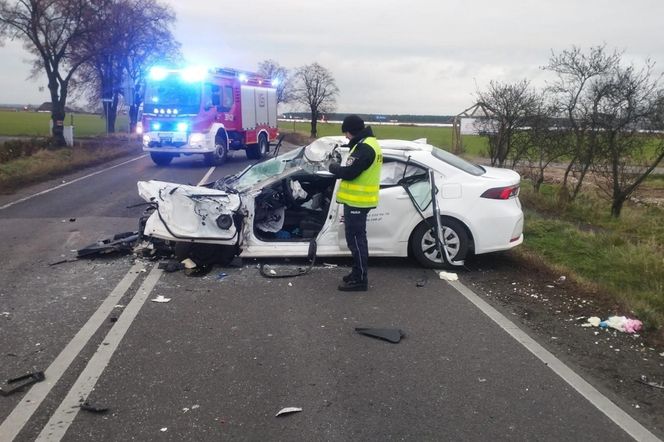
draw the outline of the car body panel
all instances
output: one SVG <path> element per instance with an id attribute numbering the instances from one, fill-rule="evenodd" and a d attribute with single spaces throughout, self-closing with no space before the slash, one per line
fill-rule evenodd
<path id="1" fill-rule="evenodd" d="M 296 257 L 307 256 L 310 240 L 316 239 L 318 256 L 350 256 L 344 234 L 343 207 L 334 200 L 340 182 L 326 171 L 331 161 L 345 161 L 349 153 L 345 137 L 323 137 L 306 146 L 248 167 L 244 171 L 216 182 L 212 187 L 187 186 L 157 181 L 138 182 L 139 193 L 145 200 L 157 204 L 158 208 L 148 219 L 144 234 L 180 242 L 181 240 L 239 246 L 240 257 Z M 437 155 L 434 147 L 423 141 L 379 140 L 384 156 L 378 207 L 370 211 L 367 220 L 367 233 L 371 256 L 408 256 L 409 242 L 416 226 L 433 216 L 428 171 L 432 168 L 437 188 L 436 196 L 439 214 L 460 221 L 468 232 L 472 250 L 477 254 L 509 249 L 523 242 L 523 215 L 518 196 L 503 200 L 483 198 L 482 194 L 490 188 L 519 185 L 520 177 L 516 172 L 505 169 L 475 166 L 449 154 Z M 242 223 L 222 230 L 215 220 L 223 215 L 243 218 Z M 276 222 L 271 229 L 263 230 L 267 218 Z M 314 201 L 325 201 L 314 208 Z M 308 230 L 307 225 L 316 226 Z"/>

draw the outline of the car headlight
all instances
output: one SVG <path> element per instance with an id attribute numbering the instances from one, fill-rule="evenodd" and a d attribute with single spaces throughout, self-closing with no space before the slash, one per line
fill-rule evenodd
<path id="1" fill-rule="evenodd" d="M 219 228 L 222 229 L 227 230 L 231 227 L 232 223 L 232 218 L 231 216 L 226 214 L 222 214 L 216 219 L 216 223 Z"/>
<path id="2" fill-rule="evenodd" d="M 205 141 L 205 134 L 201 133 L 192 133 L 189 138 L 189 144 L 203 144 Z"/>
<path id="3" fill-rule="evenodd" d="M 146 146 L 148 146 L 151 141 L 151 139 L 149 135 L 144 135 L 143 138 L 143 144 Z"/>

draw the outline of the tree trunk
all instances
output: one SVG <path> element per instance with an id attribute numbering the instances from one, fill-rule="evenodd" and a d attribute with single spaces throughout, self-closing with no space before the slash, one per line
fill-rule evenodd
<path id="1" fill-rule="evenodd" d="M 615 218 L 619 218 L 625 199 L 623 195 L 614 195 L 613 197 L 611 209 L 611 216 Z"/>
<path id="2" fill-rule="evenodd" d="M 134 104 L 130 106 L 129 111 L 129 119 L 130 121 L 129 126 L 130 134 L 132 134 L 136 132 L 136 128 L 138 120 L 138 112 L 139 108 L 138 105 Z"/>
<path id="3" fill-rule="evenodd" d="M 112 100 L 109 104 L 108 109 L 108 114 L 106 115 L 107 123 L 107 133 L 115 133 L 115 126 L 117 117 L 117 113 L 118 95 L 114 93 Z"/>
<path id="4" fill-rule="evenodd" d="M 313 138 L 317 138 L 317 118 L 318 114 L 316 110 L 312 110 L 311 113 L 311 135 L 309 135 Z"/>
<path id="5" fill-rule="evenodd" d="M 64 137 L 64 128 L 65 110 L 64 99 L 62 102 L 59 95 L 59 85 L 56 79 L 49 81 L 48 87 L 50 91 L 51 99 L 51 113 L 52 127 L 53 147 L 62 147 L 67 145 Z"/>

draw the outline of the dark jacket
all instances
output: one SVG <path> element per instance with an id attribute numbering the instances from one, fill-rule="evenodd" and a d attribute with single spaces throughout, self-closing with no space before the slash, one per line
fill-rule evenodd
<path id="1" fill-rule="evenodd" d="M 338 178 L 346 180 L 352 180 L 358 177 L 362 172 L 370 167 L 375 158 L 375 152 L 372 147 L 364 143 L 359 142 L 368 137 L 374 137 L 371 127 L 367 126 L 350 140 L 348 146 L 352 149 L 355 145 L 356 147 L 347 161 L 347 165 L 343 166 L 337 163 L 331 163 L 328 170 Z"/>

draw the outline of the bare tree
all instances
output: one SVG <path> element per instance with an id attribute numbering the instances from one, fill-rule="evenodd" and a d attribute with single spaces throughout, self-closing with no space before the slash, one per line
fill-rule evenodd
<path id="1" fill-rule="evenodd" d="M 486 91 L 477 91 L 478 101 L 492 111 L 493 115 L 489 118 L 482 120 L 482 128 L 489 136 L 489 152 L 492 164 L 502 167 L 505 163 L 513 148 L 513 141 L 516 134 L 524 125 L 536 104 L 536 97 L 530 89 L 528 80 L 522 80 L 512 84 L 491 81 Z"/>
<path id="2" fill-rule="evenodd" d="M 336 106 L 336 97 L 339 91 L 335 83 L 333 76 L 329 70 L 317 63 L 303 66 L 297 69 L 295 74 L 294 101 L 302 104 L 309 109 L 311 117 L 311 137 L 317 137 L 317 121 L 320 115 L 324 112 L 332 112 Z"/>
<path id="3" fill-rule="evenodd" d="M 293 99 L 292 81 L 289 75 L 288 69 L 287 69 L 274 60 L 269 59 L 263 61 L 258 64 L 258 74 L 264 77 L 264 78 L 272 80 L 274 85 L 276 81 L 277 103 L 287 103 Z"/>
<path id="4" fill-rule="evenodd" d="M 100 20 L 105 25 L 94 36 L 81 43 L 79 54 L 87 60 L 83 65 L 76 83 L 86 89 L 88 98 L 95 102 L 102 101 L 108 132 L 114 132 L 118 105 L 121 95 L 130 105 L 130 131 L 134 130 L 138 116 L 138 109 L 142 100 L 141 86 L 146 72 L 153 63 L 179 60 L 179 45 L 175 41 L 170 28 L 175 20 L 175 15 L 169 7 L 160 4 L 155 0 L 106 0 L 104 9 L 99 12 Z"/>
<path id="5" fill-rule="evenodd" d="M 545 170 L 555 161 L 570 153 L 569 133 L 561 123 L 560 119 L 554 118 L 555 108 L 549 103 L 546 93 L 542 93 L 539 98 L 535 109 L 528 122 L 528 129 L 523 132 L 527 144 L 523 156 L 527 176 L 531 179 L 535 192 L 539 192 L 545 177 Z"/>
<path id="6" fill-rule="evenodd" d="M 588 90 L 593 80 L 607 74 L 620 62 L 621 54 L 615 51 L 610 54 L 603 45 L 590 48 L 587 53 L 576 47 L 563 51 L 559 54 L 552 52 L 549 62 L 543 69 L 553 71 L 557 76 L 556 81 L 548 89 L 555 95 L 556 111 L 567 119 L 568 128 L 572 135 L 573 143 L 573 153 L 565 171 L 561 196 L 566 200 L 575 198 L 581 189 L 585 176 L 591 167 L 598 149 L 597 140 L 598 131 L 596 105 L 592 96 L 588 96 Z M 576 178 L 576 182 L 571 182 L 570 177 Z"/>
<path id="7" fill-rule="evenodd" d="M 52 106 L 51 117 L 53 124 L 52 135 L 56 146 L 65 146 L 64 129 L 65 107 L 72 77 L 76 71 L 86 60 L 76 56 L 71 50 L 82 40 L 89 37 L 95 28 L 93 18 L 98 2 L 85 0 L 24 0 L 14 1 L 0 0 L 0 35 L 23 41 L 26 49 L 35 56 L 34 65 L 35 70 L 44 70 L 47 77 Z"/>
<path id="8" fill-rule="evenodd" d="M 662 101 L 664 94 L 659 84 L 662 75 L 654 77 L 653 72 L 654 63 L 647 62 L 644 68 L 615 66 L 610 74 L 595 83 L 589 92 L 596 104 L 597 122 L 601 129 L 597 135 L 601 151 L 595 160 L 593 169 L 598 186 L 611 198 L 611 216 L 619 217 L 624 203 L 645 179 L 664 158 L 664 144 L 660 138 L 650 153 L 646 148 L 657 139 L 651 130 L 658 126 Z"/>

